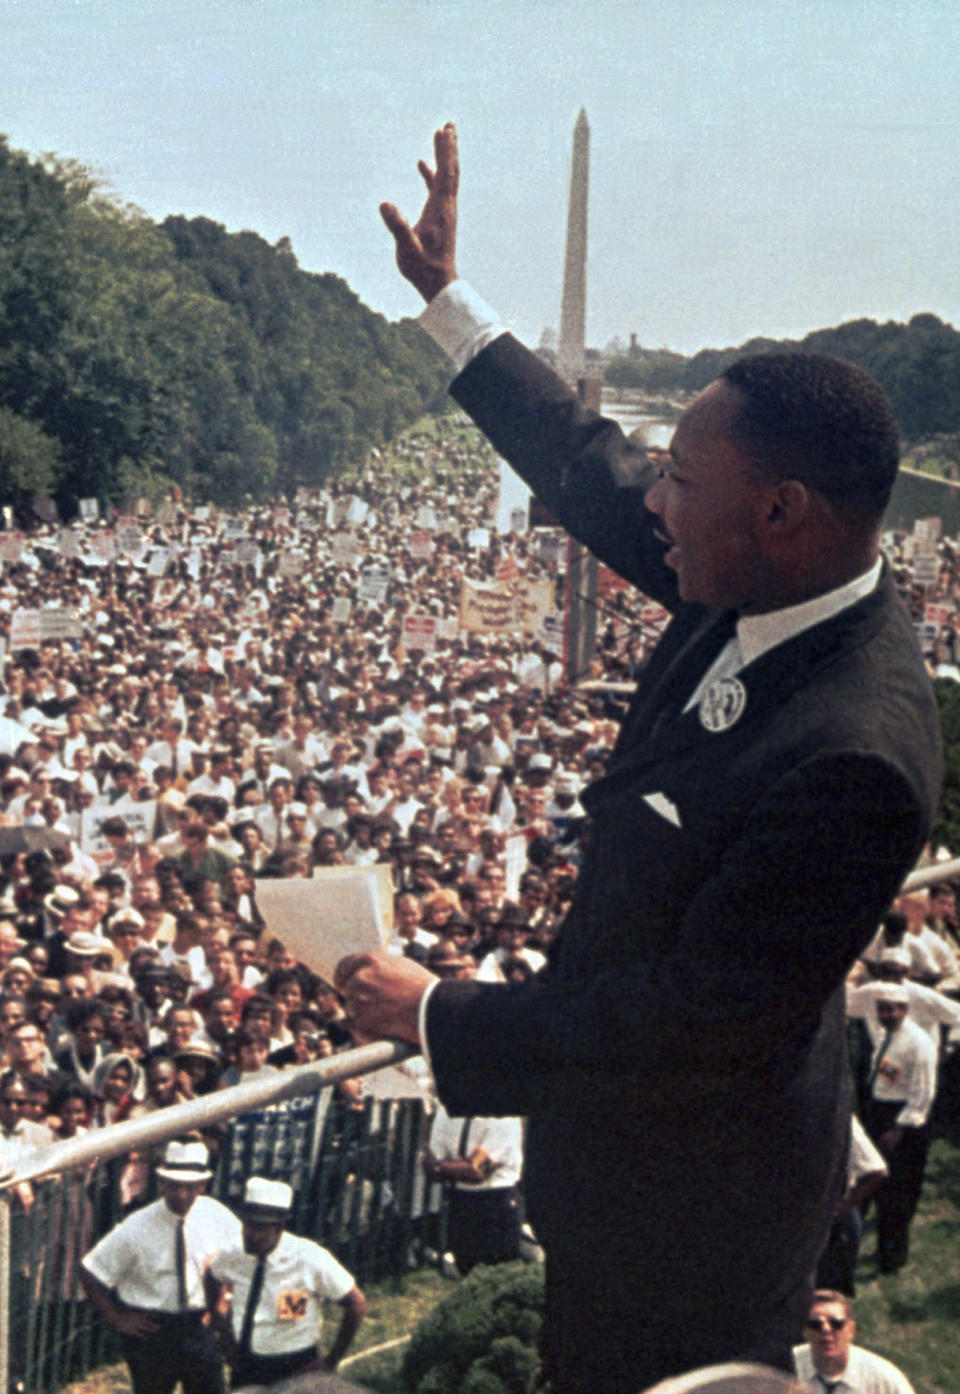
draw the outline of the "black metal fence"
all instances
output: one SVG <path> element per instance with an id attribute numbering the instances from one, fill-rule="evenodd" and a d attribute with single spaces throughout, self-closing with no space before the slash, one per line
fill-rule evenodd
<path id="1" fill-rule="evenodd" d="M 210 1193 L 236 1209 L 247 1176 L 262 1175 L 289 1181 L 297 1198 L 290 1228 L 328 1247 L 362 1284 L 404 1273 L 421 1261 L 426 1246 L 442 1249 L 445 1224 L 441 1189 L 424 1184 L 418 1161 L 427 1126 L 425 1107 L 418 1099 L 367 1100 L 361 1109 L 345 1106 L 326 1091 L 264 1108 L 233 1119 L 214 1140 L 218 1159 Z M 151 1155 L 143 1154 L 94 1164 L 31 1184 L 32 1204 L 11 1198 L 8 1337 L 10 1388 L 45 1394 L 120 1356 L 116 1338 L 83 1295 L 78 1276 L 80 1260 L 96 1240 L 133 1209 L 156 1198 Z"/>

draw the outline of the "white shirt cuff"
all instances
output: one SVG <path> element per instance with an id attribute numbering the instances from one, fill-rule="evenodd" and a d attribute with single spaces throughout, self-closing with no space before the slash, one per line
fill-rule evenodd
<path id="1" fill-rule="evenodd" d="M 459 278 L 439 292 L 426 306 L 419 318 L 419 323 L 430 336 L 453 360 L 459 372 L 484 348 L 496 338 L 507 332 L 498 315 L 467 282 Z"/>
<path id="2" fill-rule="evenodd" d="M 430 1054 L 426 1029 L 427 1007 L 430 997 L 441 979 L 438 979 L 426 988 L 419 1004 L 418 1031 L 420 1039 L 422 1055 L 432 1076 L 433 1072 L 432 1062 Z"/>

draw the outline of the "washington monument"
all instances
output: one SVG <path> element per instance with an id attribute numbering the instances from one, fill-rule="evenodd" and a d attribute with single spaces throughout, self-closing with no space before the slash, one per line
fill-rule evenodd
<path id="1" fill-rule="evenodd" d="M 559 372 L 569 383 L 573 384 L 585 374 L 585 331 L 589 150 L 590 133 L 585 110 L 581 109 L 574 128 L 565 260 L 558 359 Z"/>

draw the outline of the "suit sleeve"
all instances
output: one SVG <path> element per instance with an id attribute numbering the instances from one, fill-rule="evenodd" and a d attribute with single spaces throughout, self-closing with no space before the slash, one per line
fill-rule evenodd
<path id="1" fill-rule="evenodd" d="M 501 335 L 475 358 L 454 381 L 450 391 L 496 448 L 567 529 L 616 572 L 673 610 L 677 602 L 675 574 L 663 564 L 664 547 L 653 534 L 655 520 L 643 504 L 646 491 L 655 481 L 657 474 L 640 447 L 627 439 L 615 423 L 585 409 L 557 375 L 510 335 Z"/>
<path id="2" fill-rule="evenodd" d="M 785 777 L 756 805 L 718 861 L 716 870 L 671 922 L 654 928 L 657 955 L 651 956 L 649 925 L 634 970 L 600 971 L 580 983 L 502 985 L 443 982 L 432 993 L 427 1012 L 429 1049 L 440 1096 L 450 1113 L 526 1113 L 558 1099 L 571 1072 L 598 1083 L 630 1076 L 632 1096 L 689 1096 L 753 1070 L 811 1030 L 896 891 L 922 845 L 927 820 L 905 776 L 880 756 L 842 753 L 808 760 Z"/>

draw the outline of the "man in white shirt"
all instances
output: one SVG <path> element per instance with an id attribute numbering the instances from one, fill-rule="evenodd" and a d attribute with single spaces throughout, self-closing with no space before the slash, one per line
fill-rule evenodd
<path id="1" fill-rule="evenodd" d="M 250 1384 L 268 1384 L 300 1372 L 333 1373 L 348 1349 L 365 1313 L 365 1298 L 350 1274 L 329 1252 L 311 1240 L 286 1232 L 285 1225 L 292 1213 L 293 1194 L 290 1186 L 281 1181 L 251 1176 L 245 1186 L 240 1241 L 223 1250 L 211 1263 L 211 1277 L 233 1296 L 228 1310 L 224 1300 L 217 1303 L 221 1327 L 226 1331 L 231 1363 L 231 1389 Z M 335 1340 L 325 1357 L 319 1351 L 324 1300 L 337 1303 L 343 1311 Z"/>
<path id="2" fill-rule="evenodd" d="M 893 1364 L 882 1357 L 852 1344 L 857 1331 L 851 1303 L 843 1294 L 827 1289 L 818 1289 L 814 1294 L 812 1306 L 804 1328 L 807 1344 L 795 1347 L 794 1356 L 797 1374 L 802 1389 L 810 1394 L 914 1394 L 912 1385 Z"/>
<path id="3" fill-rule="evenodd" d="M 941 1027 L 946 1028 L 947 1036 L 953 1043 L 960 1039 L 960 1004 L 934 988 L 909 980 L 907 976 L 910 970 L 910 955 L 905 946 L 884 949 L 875 964 L 877 980 L 846 989 L 847 1015 L 852 1018 L 866 1018 L 874 1041 L 879 1039 L 877 1020 L 877 1004 L 884 996 L 884 987 L 890 983 L 902 985 L 908 1001 L 910 1020 L 928 1033 L 938 1049 L 941 1043 Z"/>
<path id="4" fill-rule="evenodd" d="M 936 1092 L 937 1050 L 928 1033 L 908 1018 L 910 1000 L 906 985 L 885 984 L 875 1003 L 877 1023 L 871 1030 L 874 1041 L 864 1112 L 865 1128 L 886 1159 L 890 1175 L 876 1193 L 878 1271 L 891 1274 L 904 1266 L 908 1257 L 910 1224 L 919 1200 L 930 1139 L 929 1119 Z"/>
<path id="5" fill-rule="evenodd" d="M 448 1245 L 462 1276 L 479 1263 L 488 1264 L 509 1261 L 520 1256 L 520 1219 L 518 1187 L 522 1165 L 522 1119 L 516 1118 L 450 1117 L 439 1103 L 431 1127 L 429 1144 L 423 1159 L 423 1170 L 429 1181 L 443 1183 L 448 1189 Z"/>
<path id="6" fill-rule="evenodd" d="M 95 1245 L 81 1263 L 80 1278 L 86 1294 L 105 1320 L 121 1334 L 123 1353 L 129 1367 L 134 1394 L 171 1394 L 178 1381 L 182 1381 L 183 1394 L 224 1394 L 223 1361 L 210 1327 L 204 1322 L 206 1307 L 204 1274 L 217 1253 L 240 1243 L 240 1223 L 224 1205 L 202 1194 L 211 1175 L 206 1148 L 202 1143 L 170 1141 L 156 1170 L 162 1199 L 129 1215 Z"/>

